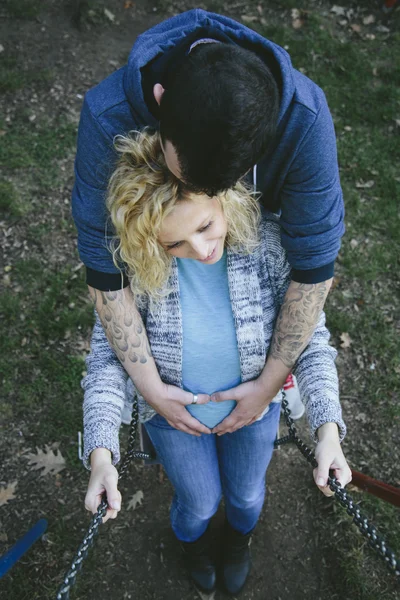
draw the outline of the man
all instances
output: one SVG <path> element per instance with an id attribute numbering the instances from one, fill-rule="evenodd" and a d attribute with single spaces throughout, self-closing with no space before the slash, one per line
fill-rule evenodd
<path id="1" fill-rule="evenodd" d="M 197 435 L 210 431 L 190 415 L 185 406 L 193 401 L 193 396 L 160 380 L 128 282 L 115 267 L 108 246 L 112 234 L 105 208 L 107 183 L 115 165 L 114 136 L 149 126 L 160 129 L 166 163 L 171 172 L 193 190 L 211 195 L 229 187 L 244 175 L 261 195 L 260 201 L 264 208 L 279 215 L 283 242 L 292 268 L 292 280 L 276 324 L 270 352 L 261 376 L 232 390 L 214 394 L 214 400 L 236 399 L 237 407 L 213 432 L 224 434 L 254 422 L 277 393 L 311 336 L 331 286 L 334 263 L 344 230 L 342 194 L 339 181 L 334 128 L 324 94 L 314 83 L 293 68 L 285 50 L 239 23 L 223 16 L 195 9 L 165 21 L 141 35 L 134 45 L 127 64 L 87 93 L 81 115 L 76 163 L 76 181 L 73 194 L 73 214 L 77 226 L 79 253 L 87 268 L 87 283 L 108 339 L 135 385 L 149 403 L 176 428 Z M 326 492 L 326 477 L 319 487 Z"/>

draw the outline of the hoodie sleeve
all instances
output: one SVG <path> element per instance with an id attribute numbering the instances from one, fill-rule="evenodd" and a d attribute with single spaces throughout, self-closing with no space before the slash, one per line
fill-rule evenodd
<path id="1" fill-rule="evenodd" d="M 116 465 L 120 461 L 119 438 L 119 430 L 121 423 L 121 412 L 127 392 L 127 382 L 128 376 L 108 341 L 99 318 L 96 313 L 96 319 L 92 334 L 91 351 L 86 359 L 87 373 L 81 383 L 84 393 L 83 411 L 84 433 L 84 443 L 83 462 L 85 467 L 90 470 L 90 454 L 96 447 L 108 448 L 112 454 L 112 464 Z"/>
<path id="2" fill-rule="evenodd" d="M 340 248 L 340 241 L 344 231 L 344 213 L 343 196 L 340 184 L 334 124 L 323 92 L 319 109 L 312 124 L 298 147 L 281 192 L 281 214 L 280 223 L 282 228 L 281 239 L 292 268 L 292 280 L 303 283 L 317 283 L 333 277 L 334 263 Z"/>
<path id="3" fill-rule="evenodd" d="M 103 128 L 91 110 L 87 95 L 84 101 L 78 130 L 77 151 L 75 162 L 75 181 L 72 196 L 72 212 L 78 235 L 78 249 L 81 260 L 87 268 L 87 283 L 98 289 L 121 289 L 121 275 L 113 262 L 110 247 L 114 232 L 106 208 L 106 196 L 108 181 L 115 164 L 116 156 L 113 146 L 113 139 Z M 105 274 L 105 280 L 109 276 L 104 287 L 97 279 L 93 279 L 95 272 Z"/>
<path id="4" fill-rule="evenodd" d="M 343 421 L 339 396 L 338 377 L 335 362 L 337 351 L 329 345 L 330 334 L 325 325 L 325 313 L 322 312 L 315 330 L 308 345 L 298 359 L 293 369 L 298 383 L 301 398 L 304 404 L 311 434 L 315 442 L 318 442 L 317 429 L 326 422 L 336 422 L 339 428 L 340 442 L 345 437 L 346 427 Z M 271 274 L 278 306 L 278 311 L 283 303 L 286 292 L 291 280 L 291 269 L 279 239 L 279 227 L 275 224 L 270 224 L 264 233 L 267 246 L 263 255 L 268 256 L 269 268 Z"/>

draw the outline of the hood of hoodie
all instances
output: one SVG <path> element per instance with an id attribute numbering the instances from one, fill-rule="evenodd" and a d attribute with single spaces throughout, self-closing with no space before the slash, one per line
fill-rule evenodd
<path id="1" fill-rule="evenodd" d="M 189 46 L 194 39 L 209 37 L 222 41 L 230 41 L 256 53 L 259 57 L 266 61 L 278 81 L 281 94 L 278 122 L 281 121 L 292 100 L 295 90 L 295 86 L 293 78 L 293 69 L 289 55 L 282 47 L 268 40 L 249 28 L 236 21 L 225 16 L 205 11 L 201 9 L 194 9 L 180 14 L 160 23 L 145 32 L 138 37 L 130 53 L 124 82 L 125 92 L 130 103 L 140 122 L 148 125 L 157 126 L 157 122 L 146 103 L 142 83 L 142 69 L 161 55 L 171 52 L 187 38 Z"/>

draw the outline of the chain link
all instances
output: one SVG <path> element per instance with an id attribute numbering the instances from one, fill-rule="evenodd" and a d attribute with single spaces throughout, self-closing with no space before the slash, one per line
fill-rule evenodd
<path id="1" fill-rule="evenodd" d="M 353 521 L 363 535 L 368 538 L 369 545 L 373 548 L 384 561 L 388 567 L 396 576 L 400 576 L 400 563 L 396 558 L 394 553 L 386 544 L 385 540 L 377 533 L 377 529 L 369 523 L 367 517 L 364 516 L 348 492 L 342 487 L 331 471 L 327 481 L 330 488 L 334 493 L 335 497 L 346 510 L 347 514 L 353 517 Z M 282 406 L 286 423 L 289 429 L 289 435 L 279 439 L 275 443 L 276 447 L 290 442 L 295 443 L 303 455 L 314 469 L 318 467 L 314 452 L 299 438 L 293 420 L 290 415 L 290 410 L 284 389 L 283 394 Z"/>
<path id="2" fill-rule="evenodd" d="M 95 537 L 98 533 L 99 527 L 102 523 L 102 517 L 106 515 L 108 505 L 105 493 L 103 498 L 92 520 L 84 538 L 74 557 L 70 568 L 64 576 L 63 583 L 58 590 L 56 600 L 69 600 L 71 587 L 75 584 L 77 574 L 81 570 L 84 560 L 87 556 L 90 548 L 93 545 Z M 149 454 L 135 450 L 136 437 L 138 426 L 138 410 L 136 401 L 133 406 L 127 452 L 121 465 L 118 472 L 118 481 L 125 475 L 130 462 L 132 458 L 147 459 L 151 458 Z"/>
<path id="3" fill-rule="evenodd" d="M 369 544 L 385 562 L 390 570 L 398 576 L 400 575 L 400 564 L 392 550 L 386 546 L 386 542 L 377 532 L 376 528 L 368 523 L 368 519 L 363 515 L 351 497 L 331 473 L 328 478 L 328 484 L 335 497 L 346 510 L 349 515 L 353 517 L 353 521 L 364 536 L 368 538 Z M 70 568 L 65 575 L 62 584 L 57 593 L 56 600 L 70 600 L 70 590 L 75 583 L 77 574 L 81 570 L 84 560 L 93 544 L 103 517 L 107 511 L 107 503 L 105 494 L 99 506 L 97 511 L 92 520 L 85 536 L 71 564 Z M 289 430 L 288 435 L 276 440 L 275 447 L 289 443 L 294 443 L 313 468 L 318 467 L 314 452 L 300 439 L 293 421 L 290 415 L 290 411 L 285 392 L 283 389 L 282 406 L 285 420 Z M 132 458 L 145 459 L 151 459 L 149 454 L 134 450 L 138 424 L 138 411 L 136 402 L 133 407 L 128 444 L 128 449 L 118 473 L 119 480 L 124 476 Z"/>

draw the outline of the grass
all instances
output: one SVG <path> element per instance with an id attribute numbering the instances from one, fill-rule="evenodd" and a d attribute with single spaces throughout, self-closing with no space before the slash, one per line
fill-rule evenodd
<path id="1" fill-rule="evenodd" d="M 0 338 L 0 350 L 2 358 L 0 365 L 0 376 L 2 381 L 3 399 L 1 410 L 2 416 L 24 421 L 29 413 L 29 428 L 36 445 L 41 446 L 48 442 L 70 440 L 71 432 L 81 429 L 81 404 L 75 400 L 81 395 L 79 383 L 85 368 L 82 356 L 65 354 L 65 337 L 86 334 L 92 322 L 92 310 L 86 299 L 86 287 L 83 279 L 71 280 L 72 273 L 67 267 L 60 271 L 45 269 L 39 261 L 27 260 L 15 264 L 12 271 L 12 283 L 22 288 L 24 294 L 7 291 L 0 296 L 0 319 L 7 334 Z M 42 417 L 44 407 L 46 416 Z"/>
<path id="2" fill-rule="evenodd" d="M 53 123 L 45 119 L 31 123 L 26 113 L 20 111 L 15 116 L 10 126 L 0 122 L 0 127 L 5 133 L 3 137 L 3 143 L 0 147 L 0 167 L 12 174 L 24 170 L 25 178 L 27 172 L 31 174 L 33 184 L 37 185 L 42 189 L 49 189 L 55 182 L 59 174 L 57 161 L 69 155 L 75 146 L 76 138 L 76 125 L 58 117 Z"/>
<path id="3" fill-rule="evenodd" d="M 5 14 L 10 18 L 29 20 L 35 19 L 39 15 L 41 11 L 41 4 L 40 0 L 19 0 L 16 3 L 15 0 L 4 0 L 3 10 L 5 8 Z"/>
<path id="4" fill-rule="evenodd" d="M 0 53 L 0 93 L 13 92 L 32 84 L 48 84 L 53 78 L 52 72 L 48 69 L 40 69 L 35 71 L 31 71 L 21 66 L 21 65 L 15 56 L 9 55 L 4 56 Z"/>
<path id="5" fill-rule="evenodd" d="M 400 355 L 399 335 L 395 325 L 399 312 L 398 281 L 400 235 L 398 201 L 400 194 L 398 128 L 394 119 L 399 119 L 400 99 L 400 63 L 393 58 L 400 37 L 397 31 L 385 42 L 377 37 L 374 41 L 357 38 L 344 40 L 338 31 L 316 14 L 311 14 L 300 31 L 288 27 L 271 27 L 262 29 L 263 35 L 288 48 L 295 67 L 300 68 L 324 90 L 334 118 L 346 211 L 347 234 L 344 238 L 337 271 L 341 280 L 327 303 L 328 325 L 337 343 L 341 333 L 348 332 L 353 342 L 354 352 L 350 350 L 350 358 L 360 351 L 365 365 L 362 375 L 363 381 L 363 403 L 374 417 L 374 428 L 389 437 L 394 424 L 399 423 L 400 413 L 398 400 L 400 392 L 398 367 Z M 341 576 L 335 579 L 336 591 L 348 597 L 366 600 L 394 597 L 389 590 L 384 594 L 385 580 L 390 576 L 371 554 L 362 537 L 357 534 L 340 508 L 333 520 L 325 519 L 319 525 L 328 540 L 337 535 L 334 552 L 327 549 Z M 398 509 L 366 495 L 355 494 L 366 514 L 382 527 L 398 557 L 400 550 L 400 522 Z M 373 180 L 372 187 L 360 187 Z"/>
<path id="6" fill-rule="evenodd" d="M 356 36 L 346 38 L 325 18 L 309 13 L 302 29 L 294 30 L 289 23 L 260 28 L 261 33 L 283 46 L 288 45 L 293 64 L 324 89 L 335 121 L 342 185 L 345 197 L 347 234 L 344 238 L 337 271 L 341 281 L 327 302 L 328 323 L 337 344 L 341 333 L 348 332 L 353 342 L 347 356 L 354 362 L 357 351 L 365 363 L 363 401 L 374 416 L 374 428 L 385 440 L 399 418 L 399 375 L 396 369 L 400 357 L 399 336 L 395 326 L 399 311 L 398 284 L 400 228 L 398 222 L 399 174 L 399 145 L 395 119 L 399 118 L 400 64 L 395 58 L 400 37 L 396 31 L 387 39 L 364 40 Z M 85 367 L 77 341 L 88 334 L 93 319 L 82 272 L 74 273 L 72 266 L 57 267 L 43 258 L 26 258 L 14 261 L 8 275 L 10 284 L 0 295 L 0 321 L 4 332 L 0 339 L 0 376 L 2 384 L 1 421 L 7 424 L 15 423 L 31 435 L 30 442 L 32 447 L 59 441 L 72 478 L 79 478 L 82 471 L 76 452 L 75 436 L 82 421 L 80 380 Z M 22 228 L 24 240 L 46 239 L 55 227 L 63 232 L 70 224 L 62 214 L 46 214 L 44 196 L 52 188 L 64 188 L 66 179 L 59 168 L 59 161 L 71 157 L 68 167 L 72 173 L 72 156 L 77 128 L 63 119 L 29 121 L 29 116 L 22 108 L 9 123 L 1 123 L 0 164 L 6 176 L 0 185 L 0 218 L 12 227 L 16 223 Z M 319 524 L 324 555 L 328 556 L 333 573 L 339 573 L 334 582 L 337 593 L 346 598 L 366 600 L 396 597 L 382 588 L 390 578 L 353 527 L 342 509 L 336 506 Z M 371 497 L 354 493 L 364 512 L 371 517 L 396 552 L 400 554 L 400 528 L 397 510 Z M 7 59 L 0 81 L 6 91 L 14 91 L 41 77 L 37 74 L 19 72 L 15 59 Z M 78 534 L 58 518 L 50 527 L 54 548 L 74 546 Z M 35 18 L 40 8 L 39 2 L 7 0 L 6 13 L 17 18 Z M 17 566 L 12 574 L 12 592 L 22 597 L 39 598 L 37 590 L 27 589 L 26 570 Z M 306 3 L 282 0 L 277 0 L 272 4 L 280 13 Z M 31 197 L 35 199 L 37 208 L 43 211 L 43 219 L 37 222 L 29 211 Z M 373 180 L 372 187 L 356 187 Z M 32 571 L 32 582 L 38 576 Z"/>

